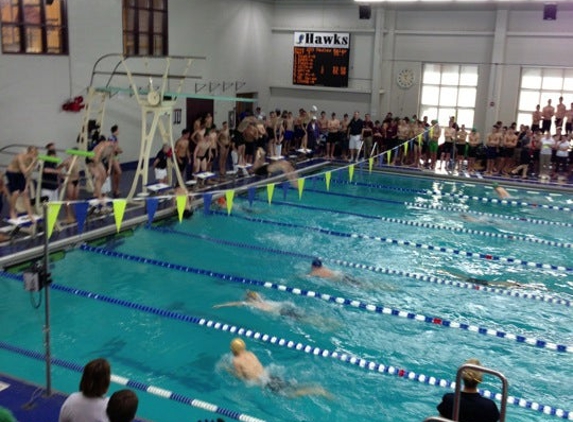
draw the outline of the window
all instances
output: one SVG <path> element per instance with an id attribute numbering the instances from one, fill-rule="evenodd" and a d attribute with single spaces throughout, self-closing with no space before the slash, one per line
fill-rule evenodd
<path id="1" fill-rule="evenodd" d="M 420 111 L 419 116 L 428 116 L 429 120 L 437 119 L 441 126 L 447 125 L 451 116 L 455 116 L 460 127 L 463 123 L 467 128 L 473 128 L 478 79 L 478 67 L 474 65 L 456 65 L 424 64 L 423 69 Z"/>
<path id="2" fill-rule="evenodd" d="M 2 53 L 29 54 L 68 54 L 68 32 L 66 18 L 66 0 L 0 0 L 2 43 Z"/>
<path id="3" fill-rule="evenodd" d="M 123 0 L 123 49 L 125 55 L 139 55 L 168 56 L 167 29 L 167 0 Z"/>
<path id="4" fill-rule="evenodd" d="M 573 69 L 553 68 L 538 68 L 522 67 L 519 99 L 517 115 L 517 121 L 518 125 L 524 124 L 530 126 L 532 123 L 532 114 L 539 103 L 541 110 L 550 98 L 554 107 L 558 104 L 559 97 L 563 97 L 563 102 L 568 109 L 570 104 L 573 103 Z"/>

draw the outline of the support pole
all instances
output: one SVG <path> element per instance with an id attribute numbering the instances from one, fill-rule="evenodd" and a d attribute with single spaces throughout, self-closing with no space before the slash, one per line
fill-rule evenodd
<path id="1" fill-rule="evenodd" d="M 48 222 L 48 203 L 45 203 L 43 207 L 44 231 L 44 256 L 43 269 L 41 277 L 41 284 L 43 284 L 45 293 L 45 324 L 44 328 L 45 344 L 46 377 L 46 394 L 48 397 L 52 395 L 51 380 L 51 348 L 50 335 L 51 337 L 50 328 L 50 285 L 49 262 L 49 253 Z"/>

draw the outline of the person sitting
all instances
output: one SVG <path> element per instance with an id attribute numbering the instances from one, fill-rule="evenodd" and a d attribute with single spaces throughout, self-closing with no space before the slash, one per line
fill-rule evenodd
<path id="1" fill-rule="evenodd" d="M 138 406 L 138 397 L 134 392 L 128 389 L 124 389 L 114 392 L 110 397 L 107 405 L 106 412 L 110 422 L 132 422 L 135 418 Z"/>
<path id="2" fill-rule="evenodd" d="M 491 400 L 480 395 L 477 388 L 478 384 L 482 382 L 483 375 L 482 372 L 471 369 L 467 369 L 462 372 L 463 388 L 461 392 L 460 403 L 459 422 L 497 422 L 501 416 L 495 403 Z M 443 396 L 442 402 L 436 407 L 442 417 L 451 419 L 453 416 L 453 411 L 454 393 L 448 393 Z M 465 363 L 481 366 L 480 360 L 471 358 Z"/>
<path id="3" fill-rule="evenodd" d="M 298 387 L 291 383 L 275 375 L 270 374 L 263 366 L 255 354 L 247 350 L 245 342 L 239 338 L 234 338 L 230 344 L 230 348 L 233 355 L 232 360 L 233 370 L 233 374 L 244 381 L 254 382 L 276 394 L 282 394 L 288 397 L 297 397 L 310 395 L 321 396 L 329 398 L 332 396 L 323 388 L 318 386 L 314 387 Z"/>
<path id="4" fill-rule="evenodd" d="M 98 358 L 89 362 L 84 368 L 79 386 L 79 392 L 72 393 L 64 402 L 61 408 L 58 421 L 61 422 L 99 422 L 107 420 L 106 411 L 108 400 L 105 396 L 109 388 L 111 375 L 111 368 L 109 362 L 102 358 Z"/>

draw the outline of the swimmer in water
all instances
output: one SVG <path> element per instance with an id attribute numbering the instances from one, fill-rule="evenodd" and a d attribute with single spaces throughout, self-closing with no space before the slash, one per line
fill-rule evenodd
<path id="1" fill-rule="evenodd" d="M 361 283 L 355 279 L 349 276 L 339 272 L 333 271 L 325 267 L 320 259 L 316 258 L 311 262 L 311 270 L 309 274 L 311 276 L 327 279 L 346 282 L 350 284 L 356 285 L 360 285 Z"/>
<path id="2" fill-rule="evenodd" d="M 245 295 L 245 301 L 237 301 L 220 304 L 212 306 L 216 309 L 226 307 L 236 307 L 245 306 L 257 309 L 266 312 L 299 320 L 303 318 L 304 315 L 302 311 L 297 308 L 294 304 L 287 302 L 276 302 L 263 299 L 259 293 L 248 290 Z"/>
<path id="3" fill-rule="evenodd" d="M 538 288 L 541 287 L 537 284 L 528 286 L 529 285 L 525 284 L 508 280 L 509 281 L 489 281 L 484 279 L 469 277 L 463 274 L 454 273 L 449 271 L 443 270 L 438 271 L 440 272 L 456 278 L 461 279 L 465 282 L 481 286 L 496 288 L 523 288 L 534 287 Z"/>
<path id="4" fill-rule="evenodd" d="M 245 342 L 239 338 L 234 338 L 230 344 L 230 348 L 233 355 L 232 360 L 233 374 L 244 381 L 254 382 L 276 394 L 280 394 L 289 397 L 296 397 L 312 395 L 317 396 L 322 396 L 328 398 L 333 398 L 325 389 L 319 386 L 298 387 L 292 383 L 268 372 L 263 366 L 255 354 L 247 350 Z"/>
<path id="5" fill-rule="evenodd" d="M 497 183 L 493 183 L 493 185 L 492 185 L 494 190 L 500 199 L 505 199 L 510 198 L 510 194 L 502 187 Z"/>

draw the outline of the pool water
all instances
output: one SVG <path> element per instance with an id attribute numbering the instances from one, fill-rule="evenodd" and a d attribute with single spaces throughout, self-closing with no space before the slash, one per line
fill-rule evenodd
<path id="1" fill-rule="evenodd" d="M 429 281 L 424 275 L 454 282 L 472 277 L 491 282 L 519 282 L 521 287 L 511 291 L 573 301 L 573 224 L 570 195 L 528 190 L 509 191 L 518 205 L 497 203 L 492 187 L 408 177 L 390 176 L 357 171 L 351 183 L 343 172 L 334 173 L 328 192 L 323 178 L 307 179 L 301 200 L 296 190 L 277 188 L 269 206 L 266 190 L 260 190 L 252 204 L 244 197 L 235 198 L 231 216 L 224 209 L 207 216 L 198 211 L 192 219 L 158 224 L 94 249 L 78 248 L 67 252 L 65 259 L 52 264 L 53 283 L 167 311 L 161 316 L 52 289 L 52 352 L 55 357 L 81 364 L 100 355 L 110 360 L 113 373 L 269 421 L 397 421 L 418 421 L 435 414 L 442 395 L 451 390 L 386 373 L 380 373 L 334 359 L 246 337 L 247 345 L 272 372 L 300 385 L 323 385 L 334 397 L 330 400 L 320 397 L 291 399 L 248 385 L 228 374 L 231 333 L 171 318 L 176 313 L 232 325 L 282 339 L 453 382 L 457 368 L 469 357 L 478 357 L 483 364 L 505 374 L 510 384 L 510 395 L 555 408 L 573 410 L 571 387 L 573 331 L 571 306 Z M 26 349 L 42 351 L 43 306 L 34 310 L 21 284 L 3 276 L 0 286 L 4 299 L 0 304 L 2 341 Z M 476 326 L 568 346 L 570 352 L 561 352 L 508 339 L 380 313 L 262 286 L 261 281 L 308 290 L 396 310 Z M 140 392 L 139 416 L 160 422 L 213 417 L 202 411 Z M 271 301 L 289 302 L 304 314 L 301 320 L 268 314 L 245 307 L 213 308 L 215 304 L 242 300 L 247 289 L 255 290 Z M 5 372 L 42 383 L 43 364 L 0 349 Z M 326 280 L 308 276 L 312 257 L 321 257 L 325 265 L 351 278 L 352 282 Z M 553 421 L 557 417 L 508 404 L 507 422 Z M 68 392 L 77 390 L 79 374 L 54 366 L 54 388 Z M 486 375 L 482 389 L 500 393 L 500 382 Z M 132 257 L 147 257 L 149 262 L 139 262 Z M 101 255 L 102 248 L 114 253 Z"/>

